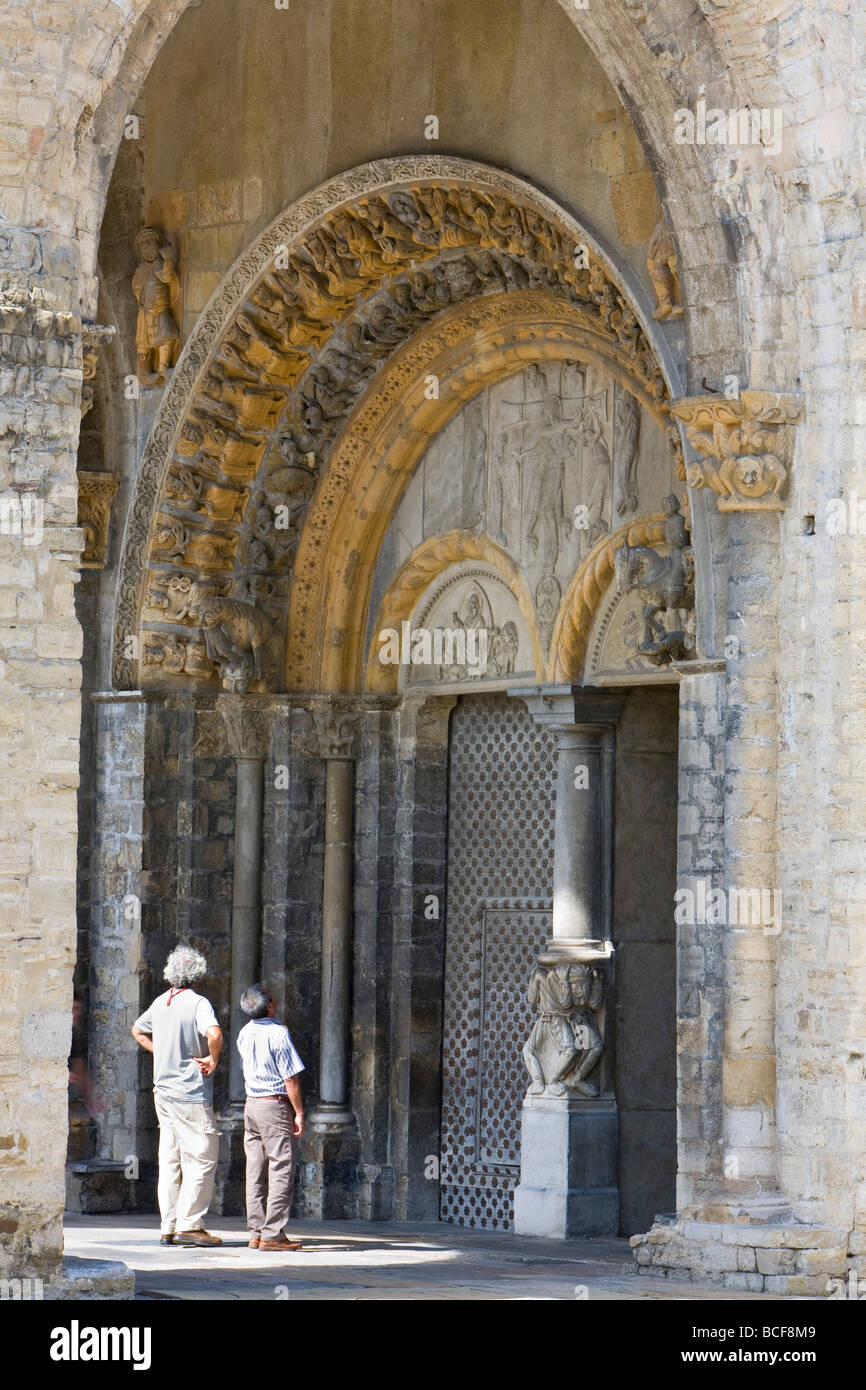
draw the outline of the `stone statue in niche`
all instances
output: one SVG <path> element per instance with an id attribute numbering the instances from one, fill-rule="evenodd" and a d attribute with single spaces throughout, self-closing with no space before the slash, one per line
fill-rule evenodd
<path id="1" fill-rule="evenodd" d="M 632 394 L 617 386 L 614 413 L 614 462 L 622 482 L 622 494 L 617 507 L 618 515 L 622 516 L 629 512 L 635 512 L 638 507 L 637 469 L 639 452 L 641 421 L 641 406 Z"/>
<path id="2" fill-rule="evenodd" d="M 662 212 L 647 247 L 647 267 L 655 292 L 657 301 L 654 316 L 658 321 L 682 316 L 683 310 L 675 247 Z"/>
<path id="3" fill-rule="evenodd" d="M 179 278 L 170 257 L 170 249 L 156 229 L 147 226 L 136 235 L 135 246 L 140 259 L 132 281 L 132 289 L 139 306 L 136 330 L 137 374 L 141 383 L 147 385 L 162 385 L 173 364 L 179 341 L 179 331 L 174 312 L 179 289 Z"/>
<path id="4" fill-rule="evenodd" d="M 648 546 L 623 546 L 615 554 L 615 564 L 619 592 L 636 587 L 646 600 L 643 615 L 643 638 L 637 648 L 652 664 L 660 666 L 676 660 L 687 660 L 695 655 L 694 610 L 695 606 L 693 554 L 688 531 L 676 496 L 672 493 L 664 501 L 665 520 L 663 524 L 663 536 L 670 554 L 663 556 Z M 677 613 L 678 626 L 668 630 L 659 615 L 663 613 Z"/>
<path id="5" fill-rule="evenodd" d="M 223 688 L 234 693 L 247 693 L 254 678 L 259 682 L 263 676 L 263 650 L 271 634 L 271 625 L 266 617 L 250 603 L 217 595 L 202 588 L 191 597 L 188 608 L 189 617 L 200 624 L 203 632 L 207 655 L 218 667 Z"/>
<path id="6" fill-rule="evenodd" d="M 530 981 L 527 998 L 538 1015 L 522 1052 L 531 1080 L 529 1095 L 564 1096 L 570 1094 L 590 1098 L 599 1096 L 599 1084 L 587 1079 L 601 1057 L 604 1046 L 593 1017 L 602 1005 L 604 980 L 602 970 L 584 963 L 567 962 L 549 966 L 537 964 Z"/>

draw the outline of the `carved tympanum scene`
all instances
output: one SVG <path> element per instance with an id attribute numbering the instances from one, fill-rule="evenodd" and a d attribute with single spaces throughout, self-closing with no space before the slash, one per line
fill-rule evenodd
<path id="1" fill-rule="evenodd" d="M 400 663 L 399 687 L 485 680 L 542 682 L 555 660 L 554 634 L 561 635 L 574 598 L 569 588 L 577 572 L 589 573 L 592 558 L 614 555 L 609 591 L 587 635 L 585 679 L 658 671 L 656 647 L 643 650 L 648 585 L 658 588 L 674 556 L 689 545 L 685 524 L 672 499 L 671 510 L 679 518 L 680 534 L 665 534 L 663 521 L 654 515 L 677 487 L 676 462 L 656 419 L 608 372 L 592 364 L 569 359 L 535 364 L 482 390 L 436 435 L 411 479 L 385 535 L 373 581 L 368 630 L 367 682 L 371 689 L 393 688 L 396 671 L 392 648 L 405 607 L 405 595 L 429 580 L 408 616 L 409 629 L 398 633 L 401 647 L 412 659 Z M 469 661 L 431 660 L 415 633 L 484 633 L 478 652 L 469 640 Z M 637 532 L 649 537 L 647 522 L 635 527 L 638 518 L 650 518 L 659 551 L 627 545 Z M 694 603 L 685 583 L 680 598 L 684 614 Z M 438 640 L 444 659 L 448 654 L 444 635 Z"/>

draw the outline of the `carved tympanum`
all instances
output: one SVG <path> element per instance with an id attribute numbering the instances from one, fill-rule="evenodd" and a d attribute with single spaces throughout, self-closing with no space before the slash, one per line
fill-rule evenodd
<path id="1" fill-rule="evenodd" d="M 527 999 L 538 1015 L 523 1050 L 523 1057 L 531 1079 L 529 1095 L 565 1096 L 569 1094 L 591 1098 L 599 1096 L 599 1085 L 587 1078 L 598 1064 L 604 1048 L 595 1017 L 603 1001 L 604 977 L 601 968 L 581 962 L 566 962 L 553 965 L 537 965 L 530 980 Z"/>

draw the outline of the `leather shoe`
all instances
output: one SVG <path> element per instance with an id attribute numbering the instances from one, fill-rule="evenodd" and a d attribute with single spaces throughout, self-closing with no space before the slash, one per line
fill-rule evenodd
<path id="1" fill-rule="evenodd" d="M 260 1245 L 260 1236 L 254 1234 L 250 1236 L 248 1244 L 250 1249 L 258 1249 Z"/>
<path id="2" fill-rule="evenodd" d="M 165 1246 L 173 1245 L 175 1238 L 174 1233 L 165 1233 L 160 1235 L 160 1245 Z"/>
<path id="3" fill-rule="evenodd" d="M 275 1241 L 269 1241 L 261 1240 L 259 1244 L 259 1250 L 280 1251 L 295 1251 L 301 1249 L 302 1245 L 300 1241 L 293 1241 L 283 1237 Z"/>
<path id="4" fill-rule="evenodd" d="M 195 1230 L 188 1232 L 176 1233 L 174 1243 L 179 1245 L 192 1246 L 217 1246 L 223 1243 L 221 1238 L 211 1234 L 204 1230 Z"/>

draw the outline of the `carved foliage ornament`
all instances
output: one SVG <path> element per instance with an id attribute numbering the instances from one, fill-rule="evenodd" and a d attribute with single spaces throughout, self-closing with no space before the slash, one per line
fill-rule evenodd
<path id="1" fill-rule="evenodd" d="M 783 510 L 795 440 L 795 426 L 801 415 L 802 401 L 799 396 L 746 390 L 736 398 L 712 395 L 681 399 L 672 404 L 672 413 L 684 423 L 688 441 L 701 457 L 687 465 L 687 479 L 690 486 L 696 488 L 710 487 L 718 496 L 719 511 Z"/>
<path id="2" fill-rule="evenodd" d="M 105 565 L 111 503 L 118 489 L 118 477 L 112 473 L 79 471 L 77 475 L 78 485 L 78 524 L 85 532 L 85 545 L 81 560 L 82 568 L 102 569 Z"/>
<path id="3" fill-rule="evenodd" d="M 265 604 L 272 619 L 284 609 L 291 570 L 310 490 L 303 471 L 320 474 L 333 445 L 369 379 L 426 318 L 479 295 L 537 288 L 560 295 L 584 314 L 590 331 L 616 351 L 641 388 L 666 411 L 667 391 L 658 361 L 628 301 L 603 263 L 581 238 L 581 229 L 527 184 L 483 166 L 456 159 L 410 157 L 366 166 L 327 184 L 276 221 L 238 263 L 202 317 L 171 379 L 144 454 L 128 531 L 117 609 L 114 679 L 123 686 L 138 676 L 124 639 L 139 628 L 143 561 L 152 534 L 151 564 L 234 575 L 234 593 Z M 165 247 L 144 238 L 139 278 L 141 367 L 152 374 L 165 374 L 172 331 L 163 291 L 171 288 Z M 165 498 L 152 532 L 158 494 Z M 150 285 L 153 305 L 143 303 Z M 285 506 L 276 523 L 274 506 Z M 284 496 L 280 469 L 288 480 Z"/>

